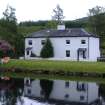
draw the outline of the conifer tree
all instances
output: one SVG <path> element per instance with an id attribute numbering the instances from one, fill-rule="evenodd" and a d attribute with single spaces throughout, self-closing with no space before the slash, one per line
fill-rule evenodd
<path id="1" fill-rule="evenodd" d="M 42 49 L 40 53 L 40 55 L 42 58 L 46 58 L 53 57 L 54 56 L 53 47 L 51 42 L 49 38 L 47 38 L 46 42 Z"/>

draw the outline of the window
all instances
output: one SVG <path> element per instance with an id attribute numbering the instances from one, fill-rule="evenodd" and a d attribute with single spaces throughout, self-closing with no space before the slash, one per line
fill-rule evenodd
<path id="1" fill-rule="evenodd" d="M 41 40 L 41 44 L 44 45 L 45 44 L 45 40 Z"/>
<path id="2" fill-rule="evenodd" d="M 29 88 L 27 91 L 28 94 L 31 94 L 31 90 Z"/>
<path id="3" fill-rule="evenodd" d="M 77 90 L 80 91 L 86 91 L 86 87 L 85 83 L 78 83 L 77 81 Z"/>
<path id="4" fill-rule="evenodd" d="M 30 80 L 27 79 L 26 81 L 26 85 L 28 86 L 32 85 L 31 84 Z"/>
<path id="5" fill-rule="evenodd" d="M 29 55 L 29 51 L 27 51 L 27 55 Z"/>
<path id="6" fill-rule="evenodd" d="M 65 98 L 69 98 L 69 94 L 67 94 L 66 93 Z"/>
<path id="7" fill-rule="evenodd" d="M 70 40 L 66 40 L 66 44 L 70 44 Z"/>
<path id="8" fill-rule="evenodd" d="M 70 57 L 70 50 L 66 50 L 66 57 Z"/>
<path id="9" fill-rule="evenodd" d="M 81 40 L 81 44 L 86 44 L 86 40 Z"/>
<path id="10" fill-rule="evenodd" d="M 32 45 L 32 40 L 29 40 L 28 43 L 30 45 Z"/>
<path id="11" fill-rule="evenodd" d="M 80 99 L 81 101 L 84 100 L 84 96 L 80 96 Z"/>
<path id="12" fill-rule="evenodd" d="M 67 82 L 69 81 L 65 82 L 65 87 L 68 88 L 69 88 L 69 82 Z"/>

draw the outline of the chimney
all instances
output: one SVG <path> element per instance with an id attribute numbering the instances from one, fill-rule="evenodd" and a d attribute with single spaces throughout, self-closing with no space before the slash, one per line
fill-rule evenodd
<path id="1" fill-rule="evenodd" d="M 57 30 L 65 30 L 65 25 L 63 24 L 64 25 L 59 25 L 57 26 Z"/>

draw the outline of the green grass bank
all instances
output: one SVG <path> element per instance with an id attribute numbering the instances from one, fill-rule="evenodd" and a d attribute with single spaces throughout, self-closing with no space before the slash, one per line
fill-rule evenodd
<path id="1" fill-rule="evenodd" d="M 97 73 L 105 73 L 105 63 L 103 62 L 81 62 L 65 61 L 58 61 L 42 60 L 10 60 L 9 63 L 5 64 L 0 64 L 0 69 L 10 69 L 15 68 L 34 71 L 36 70 L 40 70 L 45 71 L 43 70 L 54 71 L 61 71 L 68 72 L 66 71 L 75 72 L 87 72 L 92 73 L 90 72 L 94 73 L 92 72 Z"/>

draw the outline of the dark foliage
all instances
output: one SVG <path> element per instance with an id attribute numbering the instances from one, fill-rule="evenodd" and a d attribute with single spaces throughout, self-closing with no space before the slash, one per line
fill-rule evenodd
<path id="1" fill-rule="evenodd" d="M 0 52 L 0 58 L 3 58 L 4 53 L 1 49 Z"/>
<path id="2" fill-rule="evenodd" d="M 0 50 L 0 58 L 7 57 L 15 58 L 14 57 L 14 51 L 11 49 L 6 51 Z"/>
<path id="3" fill-rule="evenodd" d="M 87 26 L 87 21 L 65 21 L 65 24 L 67 28 L 82 28 Z"/>
<path id="4" fill-rule="evenodd" d="M 15 50 L 14 55 L 16 57 L 18 57 L 24 54 L 24 37 L 19 33 L 18 32 L 17 27 L 17 23 L 15 15 L 15 9 L 9 6 L 8 8 L 7 6 L 7 8 L 3 14 L 5 16 L 1 19 L 0 20 L 0 38 L 10 43 Z"/>
<path id="5" fill-rule="evenodd" d="M 45 97 L 45 99 L 48 99 L 53 88 L 53 81 L 49 80 L 42 79 L 41 81 L 40 79 L 40 85 Z"/>
<path id="6" fill-rule="evenodd" d="M 49 38 L 47 38 L 46 42 L 42 49 L 40 53 L 40 55 L 42 58 L 46 58 L 53 57 L 54 56 L 53 47 L 51 42 Z"/>
<path id="7" fill-rule="evenodd" d="M 26 22 L 21 22 L 20 21 L 19 26 L 29 26 L 27 27 L 32 26 L 46 26 L 46 23 L 49 21 L 24 21 Z"/>

